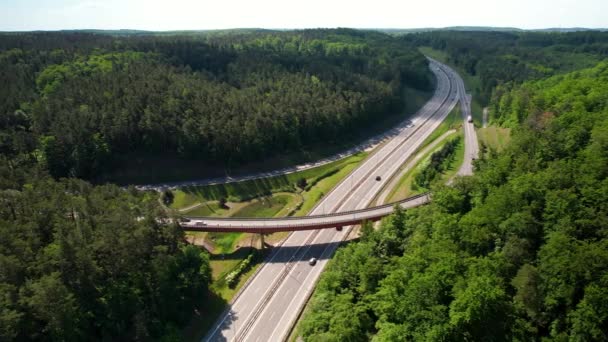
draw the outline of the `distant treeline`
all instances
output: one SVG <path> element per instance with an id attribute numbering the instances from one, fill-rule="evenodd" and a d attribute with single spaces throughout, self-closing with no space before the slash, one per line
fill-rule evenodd
<path id="1" fill-rule="evenodd" d="M 586 31 L 565 33 L 553 32 L 505 32 L 471 31 L 434 31 L 400 36 L 403 41 L 420 46 L 429 46 L 447 53 L 449 62 L 460 67 L 469 74 L 479 76 L 480 82 L 475 95 L 484 105 L 488 104 L 495 88 L 500 85 L 518 84 L 527 80 L 538 79 L 591 66 L 608 57 L 608 32 Z"/>
<path id="2" fill-rule="evenodd" d="M 4 155 L 36 158 L 55 177 L 72 176 L 95 180 L 107 171 L 121 166 L 115 164 L 121 155 L 167 155 L 232 166 L 291 151 L 322 141 L 336 141 L 353 131 L 361 130 L 388 115 L 398 113 L 404 104 L 403 85 L 430 90 L 431 80 L 425 58 L 413 47 L 382 33 L 341 29 L 282 32 L 259 32 L 224 34 L 154 36 L 113 36 L 79 32 L 57 33 L 20 33 L 0 35 L 0 149 Z"/>

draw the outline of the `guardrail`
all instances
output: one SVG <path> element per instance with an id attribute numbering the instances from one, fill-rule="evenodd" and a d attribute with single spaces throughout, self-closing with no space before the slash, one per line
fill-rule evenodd
<path id="1" fill-rule="evenodd" d="M 216 221 L 241 221 L 245 220 L 252 221 L 261 221 L 284 220 L 298 220 L 341 216 L 373 211 L 391 207 L 412 201 L 430 195 L 430 192 L 420 194 L 398 201 L 393 202 L 378 206 L 342 212 L 304 216 L 273 217 L 269 218 L 234 217 L 220 217 L 198 216 L 184 216 L 185 218 L 201 220 L 206 219 Z"/>
<path id="2" fill-rule="evenodd" d="M 283 231 L 290 231 L 309 230 L 340 227 L 358 224 L 364 221 L 376 221 L 391 214 L 394 210 L 387 210 L 398 205 L 400 206 L 424 198 L 418 205 L 430 202 L 430 193 L 425 193 L 394 202 L 379 206 L 343 212 L 310 216 L 273 218 L 224 218 L 192 216 L 187 218 L 193 221 L 205 221 L 204 225 L 188 222 L 181 223 L 183 230 L 215 232 L 238 232 L 265 233 Z"/>

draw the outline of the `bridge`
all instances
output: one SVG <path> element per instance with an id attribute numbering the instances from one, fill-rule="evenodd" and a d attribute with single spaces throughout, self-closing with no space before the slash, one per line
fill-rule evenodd
<path id="1" fill-rule="evenodd" d="M 357 210 L 340 212 L 330 214 L 295 217 L 267 218 L 234 218 L 198 217 L 185 217 L 186 221 L 180 223 L 181 227 L 187 231 L 220 232 L 239 232 L 256 233 L 260 234 L 287 231 L 300 231 L 333 228 L 340 229 L 345 226 L 356 225 L 366 221 L 376 221 L 391 214 L 396 206 L 406 209 L 416 207 L 430 202 L 430 193 L 425 193 L 399 201 L 379 206 Z"/>

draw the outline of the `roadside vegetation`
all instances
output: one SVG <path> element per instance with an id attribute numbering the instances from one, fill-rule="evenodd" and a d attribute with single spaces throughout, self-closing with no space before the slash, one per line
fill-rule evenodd
<path id="1" fill-rule="evenodd" d="M 270 196 L 274 193 L 281 192 L 298 192 L 304 190 L 310 190 L 319 182 L 324 179 L 330 177 L 341 170 L 355 165 L 361 161 L 367 156 L 367 152 L 360 152 L 352 156 L 341 159 L 321 166 L 306 170 L 289 174 L 272 177 L 236 182 L 193 187 L 184 187 L 174 190 L 175 199 L 170 208 L 177 209 L 208 201 L 217 201 L 224 198 L 231 202 L 238 202 L 250 200 L 254 198 L 265 196 Z M 301 179 L 305 179 L 305 184 L 302 188 L 297 185 Z"/>
<path id="2" fill-rule="evenodd" d="M 420 146 L 417 151 L 420 151 L 451 129 L 458 129 L 462 127 L 463 119 L 461 114 L 460 105 L 456 103 L 456 105 L 447 117 L 441 123 L 423 142 Z"/>
<path id="3" fill-rule="evenodd" d="M 488 152 L 492 150 L 499 152 L 503 150 L 507 146 L 510 141 L 511 133 L 511 129 L 497 126 L 489 126 L 485 128 L 478 128 L 477 131 L 478 138 L 480 142 L 480 146 L 481 152 Z"/>
<path id="4" fill-rule="evenodd" d="M 461 131 L 454 136 L 449 136 L 432 150 L 426 152 L 417 164 L 401 176 L 399 180 L 390 192 L 385 201 L 387 203 L 398 201 L 415 195 L 429 191 L 431 184 L 444 183 L 451 179 L 458 170 L 464 159 L 464 145 L 462 141 L 463 135 Z M 422 185 L 415 181 L 422 176 L 426 168 L 430 166 L 434 154 L 440 153 L 448 144 L 454 146 L 449 156 L 445 156 L 442 160 L 441 171 L 435 173 L 432 178 L 428 178 L 428 184 Z"/>
<path id="5" fill-rule="evenodd" d="M 604 62 L 591 69 L 523 84 L 502 97 L 515 100 L 495 113 L 497 119 L 517 123 L 511 134 L 510 142 L 490 157 L 484 155 L 478 162 L 475 175 L 456 179 L 452 186 L 438 185 L 433 188 L 433 200 L 430 205 L 396 213 L 383 221 L 378 231 L 365 225 L 360 241 L 341 247 L 328 265 L 320 280 L 295 334 L 305 341 L 332 340 L 364 340 L 385 341 L 408 340 L 506 340 L 556 340 L 605 341 L 608 312 L 605 300 L 608 295 L 608 211 L 606 207 L 608 190 L 608 103 L 603 95 L 607 93 L 608 63 Z"/>

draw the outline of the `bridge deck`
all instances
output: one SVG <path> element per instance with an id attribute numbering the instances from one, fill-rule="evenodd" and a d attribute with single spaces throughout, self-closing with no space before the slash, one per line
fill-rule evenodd
<path id="1" fill-rule="evenodd" d="M 394 211 L 394 207 L 398 205 L 403 208 L 412 208 L 429 202 L 430 198 L 429 194 L 425 193 L 396 202 L 374 207 L 351 211 L 320 215 L 296 217 L 270 218 L 227 218 L 205 217 L 186 217 L 190 221 L 179 223 L 184 230 L 190 231 L 227 232 L 270 233 L 284 231 L 294 231 L 309 230 L 340 227 L 359 224 L 365 221 L 376 221 L 382 218 L 389 215 Z"/>

